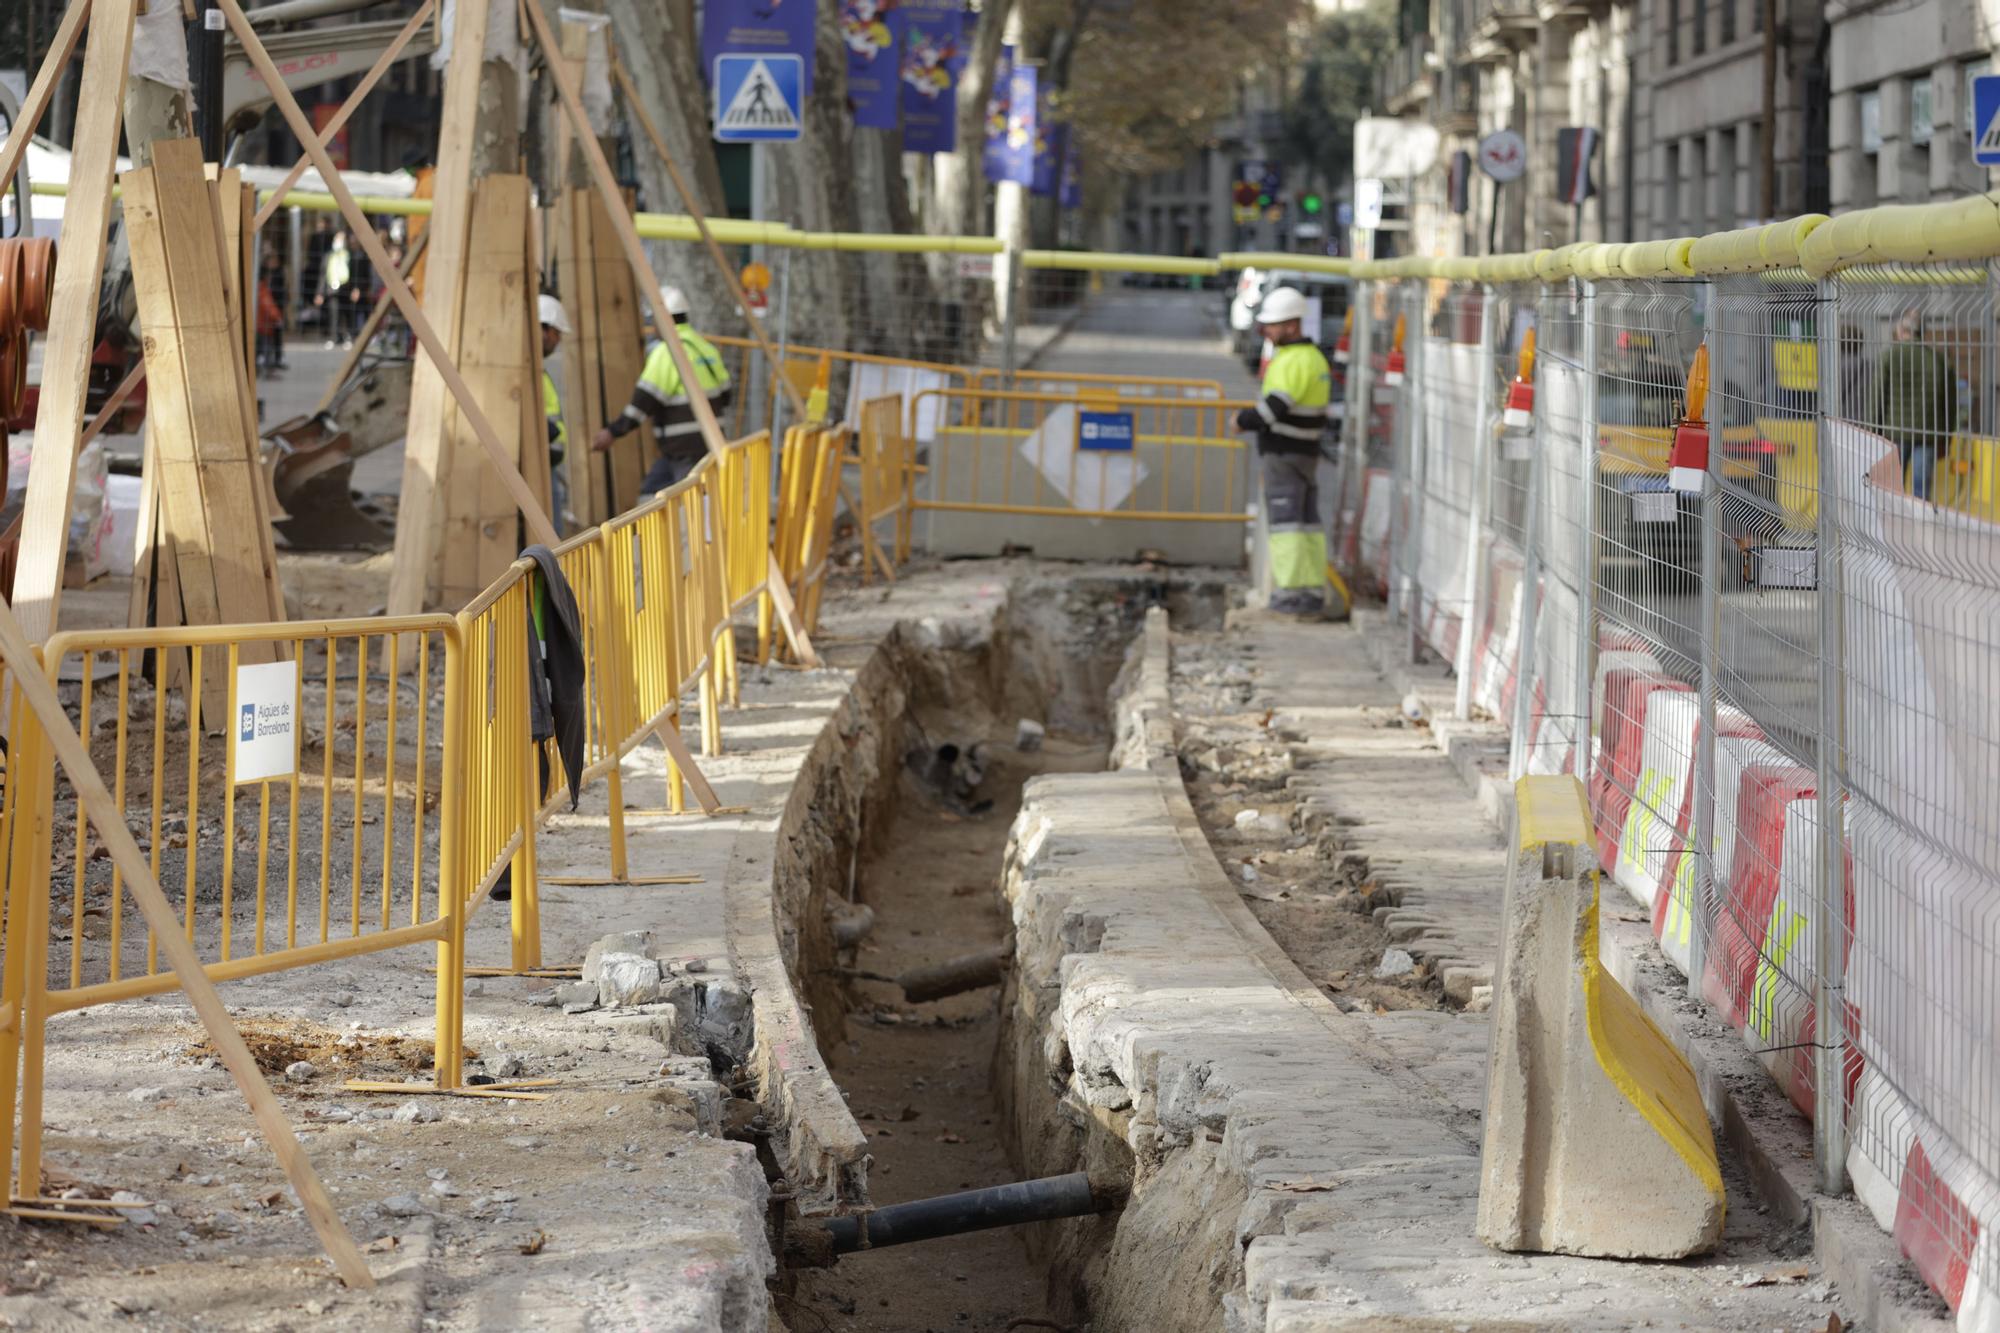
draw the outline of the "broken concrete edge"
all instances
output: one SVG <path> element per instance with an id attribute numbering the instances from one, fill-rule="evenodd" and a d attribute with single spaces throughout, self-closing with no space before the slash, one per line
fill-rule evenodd
<path id="1" fill-rule="evenodd" d="M 874 644 L 831 716 L 823 723 L 791 785 L 783 808 L 774 820 L 746 820 L 733 846 L 724 882 L 726 929 L 733 970 L 749 991 L 751 1042 L 744 1061 L 761 1102 L 772 1119 L 773 1146 L 802 1214 L 841 1212 L 867 1205 L 868 1142 L 823 1058 L 809 1012 L 796 991 L 783 937 L 796 931 L 797 923 L 781 921 L 784 900 L 778 881 L 779 847 L 798 839 L 813 810 L 816 773 L 845 759 L 844 737 L 855 730 L 856 701 L 887 672 L 887 639 Z"/>
<path id="2" fill-rule="evenodd" d="M 421 1216 L 409 1220 L 407 1230 L 401 1232 L 387 1263 L 375 1268 L 377 1287 L 374 1298 L 377 1308 L 369 1313 L 378 1328 L 405 1327 L 417 1333 L 426 1327 L 430 1267 L 436 1255 L 434 1217 Z"/>
<path id="3" fill-rule="evenodd" d="M 1626 989 L 1693 1067 L 1712 1123 L 1731 1154 L 1742 1164 L 1758 1199 L 1793 1226 L 1811 1226 L 1815 1253 L 1830 1279 L 1859 1306 L 1868 1327 L 1887 1333 L 1945 1333 L 1953 1322 L 1922 1310 L 1904 1293 L 1929 1292 L 1894 1242 L 1855 1198 L 1819 1195 L 1811 1179 L 1812 1126 L 1787 1103 L 1776 1115 L 1753 1107 L 1738 1089 L 1762 1088 L 1778 1094 L 1768 1072 L 1733 1032 L 1708 1033 L 1695 1030 L 1694 1020 L 1707 1014 L 1706 1006 L 1690 1000 L 1646 923 L 1602 922 L 1600 956 L 1606 971 Z M 1506 772 L 1507 728 L 1492 721 L 1452 719 L 1446 712 L 1432 712 L 1431 734 L 1492 824 L 1504 831 L 1514 819 L 1514 794 Z M 1431 701 L 1451 697 L 1447 663 L 1415 665 L 1408 660 L 1408 634 L 1378 608 L 1356 609 L 1352 624 L 1393 689 Z"/>

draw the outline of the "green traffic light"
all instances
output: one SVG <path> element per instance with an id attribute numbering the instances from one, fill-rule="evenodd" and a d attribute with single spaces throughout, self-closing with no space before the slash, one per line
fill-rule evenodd
<path id="1" fill-rule="evenodd" d="M 1315 193 L 1309 193 L 1303 196 L 1301 203 L 1303 210 L 1308 214 L 1317 214 L 1321 211 L 1322 203 L 1321 197 Z"/>
<path id="2" fill-rule="evenodd" d="M 1267 207 L 1272 203 L 1269 193 L 1260 193 L 1257 198 L 1258 207 Z"/>

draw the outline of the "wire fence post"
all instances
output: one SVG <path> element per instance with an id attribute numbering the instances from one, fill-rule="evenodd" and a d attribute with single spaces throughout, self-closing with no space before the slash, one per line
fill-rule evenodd
<path id="1" fill-rule="evenodd" d="M 1495 368 L 1493 363 L 1494 289 L 1489 283 L 1475 288 L 1479 302 L 1476 367 L 1477 371 L 1473 430 L 1469 443 L 1473 457 L 1465 570 L 1466 599 L 1454 658 L 1455 680 L 1454 716 L 1462 721 L 1470 716 L 1474 653 L 1479 627 L 1483 623 L 1486 586 L 1483 554 L 1489 501 L 1488 490 L 1494 445 L 1490 425 Z"/>
<path id="2" fill-rule="evenodd" d="M 1702 535 L 1700 558 L 1698 700 L 1699 718 L 1696 737 L 1694 791 L 1689 850 L 1693 857 L 1692 886 L 1687 904 L 1689 956 L 1685 990 L 1691 999 L 1702 999 L 1709 926 L 1714 919 L 1715 771 L 1720 654 L 1719 638 L 1722 523 L 1720 448 L 1711 448 L 1701 485 L 1699 529 Z M 1697 282 L 1695 300 L 1704 342 L 1713 337 L 1721 304 L 1716 299 L 1712 282 Z M 1719 420 L 1713 434 L 1719 443 L 1724 433 Z M 1711 411 L 1711 420 L 1724 414 Z"/>
<path id="3" fill-rule="evenodd" d="M 1410 406 L 1409 379 L 1405 372 L 1401 385 L 1393 386 L 1392 415 L 1389 431 L 1391 493 L 1387 537 L 1387 587 L 1384 592 L 1391 624 L 1400 616 L 1407 617 L 1410 587 L 1403 564 L 1406 554 L 1410 508 L 1413 502 L 1409 486 L 1410 470 L 1408 452 Z M 1395 313 L 1400 297 L 1399 288 L 1390 285 L 1384 313 L 1388 320 L 1389 337 L 1385 341 L 1385 381 L 1387 377 L 1388 359 L 1394 352 L 1393 334 Z"/>
<path id="4" fill-rule="evenodd" d="M 1409 561 L 1409 633 L 1406 648 L 1407 661 L 1414 663 L 1420 659 L 1423 633 L 1423 547 L 1425 488 L 1429 481 L 1426 451 L 1428 446 L 1427 413 L 1432 396 L 1428 383 L 1428 361 L 1425 349 L 1428 335 L 1426 327 L 1427 283 L 1422 279 L 1415 281 L 1407 295 L 1409 340 L 1405 403 L 1410 414 L 1406 438 L 1410 479 L 1410 527 L 1407 546 Z"/>
<path id="5" fill-rule="evenodd" d="M 1359 278 L 1353 292 L 1354 321 L 1349 340 L 1347 371 L 1347 406 L 1342 426 L 1341 513 L 1343 546 L 1352 541 L 1354 561 L 1349 571 L 1350 587 L 1358 589 L 1364 557 L 1360 531 L 1364 522 L 1367 457 L 1373 422 L 1373 373 L 1371 355 L 1373 324 L 1373 281 Z"/>
<path id="6" fill-rule="evenodd" d="M 771 408 L 771 435 L 775 445 L 783 440 L 783 421 L 785 409 L 785 398 L 783 381 L 788 363 L 790 296 L 792 258 L 795 247 L 785 246 L 780 268 L 777 351 L 778 363 L 772 370 L 777 378 L 772 385 Z"/>
<path id="7" fill-rule="evenodd" d="M 1819 281 L 1816 328 L 1819 410 L 1816 456 L 1817 513 L 1815 554 L 1818 620 L 1818 713 L 1815 738 L 1817 831 L 1815 929 L 1817 952 L 1813 995 L 1818 1048 L 1814 1073 L 1814 1157 L 1816 1181 L 1824 1192 L 1835 1195 L 1847 1190 L 1845 1100 L 1845 911 L 1844 752 L 1843 589 L 1839 500 L 1831 425 L 1842 416 L 1839 332 L 1839 283 L 1830 277 Z"/>
<path id="8" fill-rule="evenodd" d="M 1014 379 L 1019 366 L 1017 355 L 1017 332 L 1019 320 L 1019 306 L 1023 292 L 1021 251 L 1010 248 L 1004 257 L 1006 271 L 1003 280 L 1006 286 L 1002 336 L 1002 359 L 1003 381 L 1008 389 L 1015 388 Z"/>
<path id="9" fill-rule="evenodd" d="M 1591 777 L 1593 735 L 1592 723 L 1596 657 L 1596 591 L 1599 548 L 1599 512 L 1602 499 L 1596 470 L 1599 447 L 1599 346 L 1596 283 L 1583 280 L 1580 293 L 1583 382 L 1580 405 L 1581 421 L 1578 464 L 1582 495 L 1578 518 L 1579 548 L 1577 554 L 1576 698 L 1579 703 L 1572 749 L 1575 776 L 1588 787 Z"/>
<path id="10" fill-rule="evenodd" d="M 1526 500 L 1522 531 L 1523 564 L 1520 585 L 1521 610 L 1515 668 L 1509 766 L 1510 781 L 1528 774 L 1531 759 L 1536 635 L 1540 608 L 1542 499 L 1546 471 L 1545 462 L 1550 447 L 1549 412 L 1541 409 L 1534 414 L 1534 445 L 1528 461 L 1528 474 L 1524 487 Z M 1542 368 L 1550 362 L 1538 354 L 1536 371 L 1538 381 L 1543 379 Z M 1547 404 L 1546 385 L 1538 389 L 1538 402 Z M 1550 289 L 1543 287 L 1544 306 Z"/>

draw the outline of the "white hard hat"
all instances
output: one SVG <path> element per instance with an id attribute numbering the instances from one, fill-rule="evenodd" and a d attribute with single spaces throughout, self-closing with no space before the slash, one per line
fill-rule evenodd
<path id="1" fill-rule="evenodd" d="M 689 304 L 685 293 L 677 287 L 664 285 L 659 292 L 669 315 L 675 317 L 687 316 L 689 312 Z"/>
<path id="2" fill-rule="evenodd" d="M 538 297 L 538 321 L 541 326 L 555 329 L 563 335 L 570 335 L 573 331 L 567 319 L 563 306 L 557 298 L 551 295 L 543 294 Z"/>
<path id="3" fill-rule="evenodd" d="M 1308 312 L 1306 298 L 1296 289 L 1289 287 L 1278 287 L 1266 296 L 1255 317 L 1255 323 L 1262 325 L 1280 324 L 1304 318 Z"/>

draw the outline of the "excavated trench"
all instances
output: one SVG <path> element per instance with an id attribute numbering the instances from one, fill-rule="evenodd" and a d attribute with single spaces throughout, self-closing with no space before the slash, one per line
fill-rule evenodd
<path id="1" fill-rule="evenodd" d="M 1015 584 L 989 630 L 959 630 L 931 621 L 899 626 L 858 675 L 852 713 L 834 724 L 843 752 L 814 775 L 810 814 L 792 836 L 793 874 L 781 862 L 777 888 L 795 946 L 789 969 L 827 1067 L 866 1141 L 865 1160 L 847 1172 L 875 1208 L 1016 1181 L 1089 1167 L 1094 1184 L 1130 1177 L 1129 1153 L 1113 1135 L 1094 1146 L 1023 1144 L 1016 1126 L 1041 1120 L 1055 1100 L 1061 1070 L 1026 1071 L 1008 1025 L 1006 970 L 965 960 L 1007 954 L 1013 928 L 999 880 L 1023 785 L 1038 774 L 1103 770 L 1108 756 L 1113 686 L 1148 605 L 1166 604 L 1177 624 L 1220 625 L 1228 589 L 1217 581 L 1030 578 Z M 992 1330 L 1077 1327 L 1088 1315 L 1088 1253 L 1109 1243 L 1115 1216 L 1060 1224 L 1043 1223 L 999 1228 L 844 1255 L 831 1267 L 814 1267 L 800 1238 L 827 1201 L 798 1192 L 776 1243 L 787 1253 L 774 1306 L 789 1330 Z M 987 982 L 936 1000 L 916 1001 L 897 979 L 938 967 Z"/>

